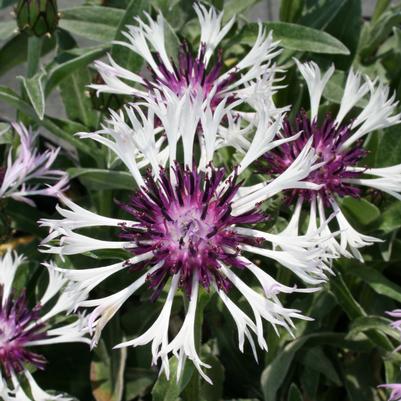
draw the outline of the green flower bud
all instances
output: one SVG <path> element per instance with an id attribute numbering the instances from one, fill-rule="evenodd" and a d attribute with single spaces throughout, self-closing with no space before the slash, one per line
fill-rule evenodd
<path id="1" fill-rule="evenodd" d="M 46 34 L 52 34 L 57 27 L 59 18 L 57 4 L 57 0 L 19 0 L 15 10 L 19 29 L 28 33 L 28 34 L 40 37 Z"/>

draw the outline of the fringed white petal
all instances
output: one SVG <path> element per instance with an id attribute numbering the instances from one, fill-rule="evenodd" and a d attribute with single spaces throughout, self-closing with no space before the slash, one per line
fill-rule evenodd
<path id="1" fill-rule="evenodd" d="M 311 141 L 310 139 L 293 163 L 279 176 L 269 183 L 251 193 L 245 195 L 233 202 L 233 214 L 238 215 L 254 208 L 256 204 L 265 200 L 281 191 L 288 189 L 300 188 L 304 188 L 316 190 L 320 188 L 320 185 L 303 181 L 314 169 L 319 167 L 319 164 L 315 164 L 317 158 L 315 153 L 311 146 Z"/>
<path id="2" fill-rule="evenodd" d="M 210 365 L 205 364 L 200 358 L 197 352 L 195 344 L 195 320 L 198 297 L 199 282 L 196 274 L 194 273 L 192 283 L 191 296 L 187 312 L 181 329 L 171 342 L 161 351 L 160 356 L 162 358 L 166 355 L 171 352 L 178 358 L 177 375 L 177 381 L 182 377 L 185 361 L 188 357 L 191 360 L 201 376 L 210 384 L 212 384 L 211 380 L 203 371 L 201 367 L 210 368 Z"/>
<path id="3" fill-rule="evenodd" d="M 0 272 L 1 270 L 0 279 L 0 284 L 2 287 L 2 306 L 4 307 L 8 300 L 12 289 L 13 282 L 16 272 L 18 268 L 25 260 L 24 256 L 19 255 L 15 252 L 9 250 L 2 256 L 0 256 Z"/>
<path id="4" fill-rule="evenodd" d="M 198 57 L 200 56 L 201 46 L 206 46 L 204 60 L 206 65 L 208 64 L 209 60 L 217 46 L 226 35 L 234 23 L 236 17 L 232 17 L 228 23 L 226 23 L 222 28 L 221 25 L 224 13 L 222 12 L 217 12 L 213 6 L 208 8 L 200 3 L 195 3 L 194 8 L 199 20 L 199 24 L 201 29 L 201 33 Z"/>
<path id="5" fill-rule="evenodd" d="M 331 203 L 334 211 L 336 219 L 339 225 L 340 231 L 340 243 L 342 254 L 347 254 L 347 249 L 349 248 L 354 257 L 358 259 L 363 264 L 363 259 L 361 254 L 359 248 L 371 245 L 376 242 L 381 242 L 380 239 L 362 234 L 356 231 L 347 220 L 345 217 L 336 201 L 332 198 Z"/>
<path id="6" fill-rule="evenodd" d="M 168 344 L 168 333 L 170 320 L 171 310 L 178 285 L 179 277 L 179 273 L 173 276 L 168 294 L 162 309 L 158 317 L 149 329 L 144 333 L 135 339 L 121 343 L 113 348 L 131 347 L 129 346 L 135 347 L 145 345 L 151 342 L 152 356 L 152 365 L 157 365 L 158 358 L 162 358 L 162 367 L 168 380 L 170 371 L 169 366 L 168 354 L 165 350 Z"/>
<path id="7" fill-rule="evenodd" d="M 335 69 L 334 65 L 331 65 L 329 69 L 322 75 L 319 66 L 314 62 L 301 63 L 296 59 L 294 59 L 307 85 L 310 99 L 311 115 L 311 122 L 317 118 L 318 112 L 319 107 L 322 94 L 327 83 L 333 74 Z"/>
<path id="8" fill-rule="evenodd" d="M 50 232 L 55 231 L 60 228 L 67 228 L 71 230 L 88 227 L 104 226 L 115 227 L 124 225 L 131 226 L 136 223 L 135 221 L 129 220 L 121 220 L 102 216 L 81 207 L 63 195 L 58 198 L 68 209 L 63 208 L 59 205 L 55 208 L 64 219 L 41 219 L 38 224 L 42 227 L 47 227 Z"/>
<path id="9" fill-rule="evenodd" d="M 47 243 L 42 243 L 42 247 L 41 251 L 44 253 L 51 253 L 61 255 L 59 256 L 68 255 L 81 254 L 86 252 L 105 249 L 125 249 L 132 245 L 130 241 L 105 241 L 96 239 L 80 234 L 74 232 L 68 229 L 58 228 L 55 230 L 56 235 L 51 239 L 54 239 L 57 235 L 59 238 L 59 246 L 53 246 Z"/>
<path id="10" fill-rule="evenodd" d="M 344 118 L 353 107 L 368 93 L 369 89 L 369 84 L 364 80 L 359 72 L 355 72 L 351 69 L 348 74 L 343 94 L 340 105 L 340 108 L 338 112 L 335 120 L 335 124 L 340 125 Z"/>
<path id="11" fill-rule="evenodd" d="M 25 369 L 24 374 L 28 381 L 31 390 L 32 396 L 32 400 L 35 401 L 71 401 L 74 399 L 73 398 L 69 396 L 60 395 L 52 395 L 42 390 L 34 379 L 31 373 L 27 370 L 26 371 Z M 18 401 L 20 401 L 19 398 Z"/>
<path id="12" fill-rule="evenodd" d="M 245 337 L 247 338 L 251 346 L 255 360 L 258 361 L 255 344 L 251 334 L 250 330 L 257 335 L 257 329 L 255 324 L 223 291 L 216 288 L 216 291 L 231 314 L 237 326 L 238 334 L 239 348 L 241 352 L 244 352 L 244 345 Z M 262 338 L 258 338 L 261 349 L 266 350 L 268 349 L 267 344 L 263 337 Z"/>
<path id="13" fill-rule="evenodd" d="M 91 300 L 86 300 L 79 303 L 79 306 L 84 307 L 97 307 L 89 314 L 88 321 L 88 326 L 92 336 L 92 347 L 96 346 L 99 340 L 102 331 L 105 326 L 131 295 L 135 292 L 145 283 L 147 275 L 161 267 L 162 262 L 156 265 L 127 287 L 120 291 L 109 296 L 103 298 Z"/>
<path id="14" fill-rule="evenodd" d="M 221 264 L 221 270 L 231 282 L 241 293 L 245 298 L 251 307 L 254 314 L 259 344 L 263 344 L 264 338 L 262 318 L 264 319 L 272 325 L 278 335 L 277 325 L 285 328 L 293 336 L 292 329 L 295 327 L 291 319 L 296 318 L 307 320 L 311 320 L 311 319 L 300 314 L 298 310 L 284 308 L 278 300 L 274 301 L 268 299 L 259 294 L 242 281 L 241 279 L 225 266 Z"/>
<path id="15" fill-rule="evenodd" d="M 378 177 L 380 178 L 358 178 L 346 179 L 345 181 L 349 183 L 366 186 L 385 192 L 401 201 L 401 164 L 395 166 L 380 168 L 368 168 L 368 169 L 356 167 L 352 168 L 348 168 L 347 171 L 360 172 L 364 174 Z"/>
<path id="16" fill-rule="evenodd" d="M 381 82 L 375 87 L 375 83 L 367 79 L 369 85 L 370 97 L 367 105 L 352 123 L 351 127 L 353 128 L 360 127 L 343 143 L 342 148 L 345 149 L 368 133 L 380 129 L 401 123 L 401 113 L 395 114 L 398 103 L 396 100 L 396 94 L 394 93 L 390 97 L 390 87 Z"/>

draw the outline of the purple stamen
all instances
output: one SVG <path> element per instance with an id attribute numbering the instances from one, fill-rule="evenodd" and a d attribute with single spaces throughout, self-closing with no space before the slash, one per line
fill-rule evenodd
<path id="1" fill-rule="evenodd" d="M 133 196 L 128 205 L 122 205 L 123 209 L 135 217 L 138 222 L 134 227 L 122 226 L 121 236 L 136 244 L 129 250 L 135 255 L 153 252 L 152 258 L 143 264 L 141 268 L 163 262 L 161 267 L 148 276 L 149 286 L 154 289 L 153 299 L 158 296 L 169 277 L 180 271 L 180 287 L 190 296 L 192 278 L 195 273 L 199 281 L 207 290 L 214 279 L 219 289 L 227 291 L 230 283 L 220 272 L 220 262 L 233 267 L 243 268 L 244 264 L 239 257 L 239 244 L 259 244 L 258 239 L 236 233 L 231 227 L 236 224 L 254 224 L 266 219 L 259 211 L 252 211 L 236 216 L 231 215 L 231 202 L 239 188 L 236 175 L 221 189 L 224 179 L 224 169 L 215 169 L 209 165 L 207 173 L 188 168 L 184 169 L 177 163 L 173 169 L 173 176 L 162 168 L 157 182 L 149 173 L 146 180 L 147 187 L 140 190 Z"/>
<path id="2" fill-rule="evenodd" d="M 181 45 L 178 58 L 178 66 L 171 60 L 174 72 L 169 71 L 163 63 L 158 53 L 155 56 L 162 77 L 158 76 L 155 72 L 150 69 L 153 81 L 146 80 L 148 87 L 152 90 L 160 85 L 166 86 L 176 94 L 181 96 L 189 87 L 194 99 L 201 90 L 205 99 L 214 89 L 215 93 L 211 101 L 211 107 L 215 108 L 223 98 L 223 93 L 226 88 L 237 79 L 237 74 L 233 73 L 223 80 L 217 83 L 219 77 L 223 66 L 223 61 L 221 48 L 218 52 L 217 60 L 214 66 L 208 72 L 204 59 L 206 48 L 205 44 L 202 43 L 199 57 L 195 58 L 192 54 L 187 43 Z"/>
<path id="3" fill-rule="evenodd" d="M 320 168 L 311 172 L 305 181 L 323 185 L 321 189 L 317 191 L 305 189 L 296 189 L 291 191 L 290 199 L 300 196 L 307 200 L 313 199 L 318 193 L 326 205 L 329 205 L 329 200 L 333 195 L 359 197 L 361 189 L 345 181 L 351 178 L 358 178 L 363 173 L 347 171 L 348 167 L 357 166 L 361 159 L 365 157 L 367 153 L 362 147 L 362 142 L 356 142 L 351 149 L 343 149 L 342 145 L 350 136 L 351 132 L 350 125 L 336 126 L 332 118 L 328 115 L 320 126 L 317 121 L 311 122 L 305 112 L 300 112 L 295 120 L 294 126 L 286 119 L 282 131 L 283 137 L 289 137 L 301 131 L 303 132 L 298 139 L 288 142 L 262 156 L 268 165 L 263 167 L 263 171 L 269 174 L 281 174 L 287 169 L 300 153 L 309 139 L 313 138 L 312 146 L 316 151 L 318 158 L 317 163 L 325 162 Z"/>
<path id="4" fill-rule="evenodd" d="M 0 366 L 6 376 L 10 376 L 12 372 L 18 373 L 24 370 L 24 364 L 30 364 L 39 369 L 44 369 L 46 362 L 44 357 L 32 352 L 27 349 L 27 343 L 45 338 L 47 333 L 43 332 L 44 324 L 39 322 L 40 305 L 38 305 L 30 310 L 27 305 L 26 296 L 24 292 L 21 296 L 14 300 L 9 298 L 5 305 L 0 307 Z"/>

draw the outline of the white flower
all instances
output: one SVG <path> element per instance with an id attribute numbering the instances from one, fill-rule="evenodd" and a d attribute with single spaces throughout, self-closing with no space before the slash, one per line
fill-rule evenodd
<path id="1" fill-rule="evenodd" d="M 126 47 L 142 57 L 151 71 L 151 77 L 146 79 L 120 66 L 109 56 L 109 64 L 97 60 L 95 65 L 105 83 L 90 86 L 98 92 L 105 92 L 135 96 L 148 100 L 155 96 L 155 92 L 163 91 L 167 88 L 177 95 L 181 95 L 189 90 L 194 98 L 201 92 L 204 97 L 212 97 L 211 104 L 213 108 L 225 97 L 231 100 L 240 98 L 250 100 L 256 96 L 262 96 L 261 91 L 262 85 L 269 90 L 264 91 L 263 98 L 271 97 L 270 91 L 276 81 L 275 74 L 276 70 L 271 61 L 281 52 L 277 46 L 277 42 L 273 42 L 272 34 L 267 32 L 260 23 L 256 40 L 250 51 L 235 65 L 223 72 L 224 62 L 221 53 L 215 50 L 230 30 L 235 21 L 234 17 L 222 26 L 223 12 L 218 12 L 212 7 L 207 7 L 199 3 L 195 3 L 194 8 L 198 18 L 201 32 L 197 55 L 193 55 L 186 44 L 182 44 L 177 65 L 172 60 L 166 49 L 165 36 L 166 22 L 160 13 L 155 21 L 145 12 L 146 22 L 137 16 L 135 26 L 128 26 L 128 31 L 124 33 L 127 41 L 115 43 Z M 217 52 L 217 57 L 211 57 Z"/>
<path id="2" fill-rule="evenodd" d="M 303 64 L 296 60 L 299 69 L 307 84 L 310 100 L 310 118 L 303 112 L 299 113 L 293 125 L 286 119 L 283 124 L 283 129 L 280 135 L 283 139 L 300 135 L 295 140 L 284 143 L 263 156 L 267 164 L 266 173 L 282 176 L 290 164 L 302 154 L 304 148 L 309 143 L 316 152 L 318 169 L 312 169 L 306 180 L 321 187 L 316 191 L 301 187 L 291 192 L 291 197 L 297 200 L 298 211 L 304 204 L 309 212 L 309 230 L 319 231 L 328 251 L 334 256 L 356 257 L 362 261 L 362 257 L 358 249 L 381 240 L 357 232 L 346 219 L 339 206 L 340 200 L 345 196 L 360 197 L 361 186 L 367 186 L 387 193 L 401 200 L 401 165 L 383 168 L 363 168 L 359 166 L 366 154 L 361 139 L 370 132 L 397 124 L 401 121 L 401 115 L 396 112 L 395 94 L 390 96 L 389 87 L 382 83 L 374 82 L 351 70 L 348 75 L 339 110 L 335 119 L 328 116 L 320 123 L 317 118 L 322 94 L 327 83 L 334 71 L 333 65 L 323 75 L 318 66 L 313 62 Z M 368 102 L 355 119 L 345 122 L 349 113 L 362 99 Z M 329 227 L 329 220 L 337 221 L 339 241 L 335 238 Z M 295 213 L 296 219 L 291 222 L 291 227 L 294 233 L 298 234 L 299 213 Z M 331 216 L 334 212 L 333 217 L 326 218 L 326 210 Z"/>
<path id="3" fill-rule="evenodd" d="M 82 299 L 82 295 L 66 289 L 67 279 L 52 268 L 48 268 L 49 279 L 47 287 L 34 308 L 29 308 L 27 302 L 25 293 L 17 294 L 13 291 L 13 282 L 17 271 L 24 261 L 23 257 L 9 251 L 4 256 L 0 257 L 0 286 L 1 290 L 0 321 L 0 395 L 4 400 L 29 401 L 48 401 L 52 400 L 65 401 L 72 399 L 61 395 L 51 395 L 42 390 L 35 381 L 29 369 L 32 365 L 39 369 L 44 369 L 46 365 L 46 359 L 32 350 L 34 346 L 71 342 L 79 342 L 88 343 L 86 318 L 82 316 L 72 316 L 64 323 L 58 319 L 57 325 L 53 319 L 57 315 L 71 310 L 74 304 L 78 299 Z M 25 379 L 29 382 L 31 396 L 27 396 L 20 383 Z M 44 308 L 48 309 L 47 313 L 43 313 Z"/>
<path id="4" fill-rule="evenodd" d="M 104 327 L 130 296 L 141 289 L 146 282 L 153 291 L 152 298 L 160 296 L 164 287 L 169 287 L 163 308 L 154 323 L 139 337 L 125 341 L 116 347 L 137 346 L 151 343 L 153 364 L 161 361 L 163 371 L 169 376 L 169 354 L 178 357 L 178 379 L 187 358 L 191 360 L 204 379 L 210 381 L 203 369 L 209 367 L 200 360 L 194 339 L 194 325 L 200 286 L 217 292 L 238 325 L 239 345 L 242 351 L 246 336 L 254 349 L 253 334 L 262 349 L 268 348 L 264 338 L 263 320 L 270 322 L 276 329 L 280 327 L 292 333 L 294 328 L 293 318 L 307 319 L 299 311 L 285 308 L 277 298 L 280 293 L 316 291 L 330 271 L 325 262 L 326 255 L 319 246 L 318 230 L 303 236 L 267 233 L 250 227 L 265 218 L 259 210 L 259 204 L 282 190 L 297 188 L 319 189 L 318 185 L 304 181 L 315 167 L 316 155 L 308 146 L 282 175 L 268 183 L 247 187 L 238 182 L 238 175 L 266 151 L 295 138 L 277 138 L 283 118 L 272 119 L 267 110 L 262 110 L 256 120 L 249 123 L 239 167 L 226 174 L 224 169 L 214 167 L 212 162 L 221 140 L 220 129 L 222 122 L 230 112 L 231 104 L 224 99 L 212 109 L 210 101 L 199 94 L 194 98 L 190 90 L 180 95 L 167 90 L 160 101 L 153 99 L 139 107 L 126 108 L 126 115 L 113 113 L 111 125 L 98 132 L 80 135 L 99 142 L 111 149 L 131 173 L 139 187 L 128 203 L 121 207 L 133 218 L 121 220 L 97 215 L 62 197 L 65 208 L 59 208 L 62 220 L 42 220 L 40 224 L 49 228 L 50 234 L 43 242 L 43 251 L 61 255 L 70 255 L 102 249 L 119 249 L 128 251 L 126 260 L 100 267 L 83 269 L 55 269 L 75 284 L 73 288 L 85 297 L 96 287 L 112 275 L 127 269 L 132 270 L 133 282 L 125 288 L 104 298 L 78 301 L 74 307 L 94 308 L 89 317 L 89 327 L 93 335 L 93 346 L 97 343 Z M 260 267 L 250 261 L 244 253 L 266 256 L 289 269 L 314 288 L 299 289 L 281 284 Z M 168 327 L 175 295 L 179 291 L 184 291 L 189 299 L 189 306 L 181 329 L 174 338 L 169 338 Z M 82 228 L 98 226 L 120 227 L 118 239 L 102 240 L 77 232 Z M 236 287 L 249 304 L 253 313 L 254 321 L 238 308 L 230 298 L 230 286 Z M 238 269 L 248 269 L 262 286 L 263 294 L 255 291 L 239 277 Z M 141 166 L 150 165 L 150 172 L 144 176 Z M 163 167 L 157 166 L 163 160 Z"/>

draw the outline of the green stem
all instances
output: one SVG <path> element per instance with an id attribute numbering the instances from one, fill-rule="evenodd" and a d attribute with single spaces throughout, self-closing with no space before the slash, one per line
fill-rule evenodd
<path id="1" fill-rule="evenodd" d="M 198 355 L 201 351 L 202 339 L 202 331 L 204 310 L 209 300 L 210 296 L 211 295 L 207 294 L 200 288 L 198 299 L 196 312 L 195 319 L 195 328 L 194 326 L 195 334 L 195 345 Z M 188 384 L 185 389 L 184 394 L 184 399 L 188 401 L 201 401 L 200 394 L 200 376 L 198 370 L 194 369 L 192 376 Z M 184 293 L 184 305 L 186 312 L 188 307 L 188 301 Z"/>
<path id="2" fill-rule="evenodd" d="M 27 63 L 27 77 L 30 78 L 34 76 L 38 70 L 40 61 L 43 41 L 42 37 L 33 36 L 28 38 L 28 42 Z"/>

